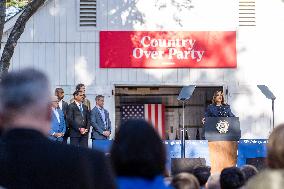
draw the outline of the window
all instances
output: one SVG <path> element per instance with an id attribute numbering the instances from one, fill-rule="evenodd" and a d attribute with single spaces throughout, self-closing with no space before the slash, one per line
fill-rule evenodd
<path id="1" fill-rule="evenodd" d="M 97 0 L 80 0 L 79 11 L 79 24 L 80 28 L 85 28 L 94 29 L 97 25 Z"/>
<path id="2" fill-rule="evenodd" d="M 239 3 L 239 26 L 256 26 L 256 22 L 255 7 L 255 0 L 240 0 Z"/>

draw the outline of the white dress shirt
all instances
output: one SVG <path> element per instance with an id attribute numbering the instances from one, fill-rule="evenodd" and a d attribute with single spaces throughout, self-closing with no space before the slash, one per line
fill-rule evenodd
<path id="1" fill-rule="evenodd" d="M 105 112 L 103 108 L 99 106 L 96 106 L 98 109 L 100 113 L 105 126 L 105 128 L 107 128 L 107 124 L 106 119 Z"/>
<path id="2" fill-rule="evenodd" d="M 54 108 L 52 106 L 52 109 L 59 123 L 60 123 L 60 117 L 58 111 Z"/>
<path id="3" fill-rule="evenodd" d="M 62 111 L 63 110 L 62 107 L 62 103 L 63 99 L 62 98 L 59 102 L 59 107 Z"/>

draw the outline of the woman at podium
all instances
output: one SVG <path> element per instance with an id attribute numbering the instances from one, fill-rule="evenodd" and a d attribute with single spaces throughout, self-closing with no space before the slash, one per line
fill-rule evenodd
<path id="1" fill-rule="evenodd" d="M 213 96 L 212 98 L 212 102 L 207 108 L 202 119 L 202 122 L 204 125 L 205 121 L 205 117 L 235 117 L 235 116 L 232 112 L 229 105 L 224 102 L 224 98 L 223 93 L 222 91 L 215 91 Z M 205 131 L 203 127 L 199 132 L 201 133 L 201 139 L 205 140 Z"/>
<path id="2" fill-rule="evenodd" d="M 205 112 L 204 116 L 207 117 L 235 117 L 235 116 L 231 111 L 230 106 L 224 102 L 224 98 L 223 93 L 222 91 L 216 91 L 213 96 L 212 100 L 212 104 L 208 105 L 208 106 Z M 204 120 L 203 121 L 204 123 Z"/>
<path id="3" fill-rule="evenodd" d="M 220 173 L 224 168 L 234 166 L 236 165 L 237 155 L 237 143 L 238 142 L 229 140 L 222 138 L 218 138 L 217 134 L 215 139 L 208 139 L 205 135 L 205 127 L 202 134 L 204 139 L 208 140 L 209 153 L 210 157 L 211 165 L 211 173 Z M 235 117 L 235 116 L 232 112 L 229 105 L 224 102 L 224 98 L 223 93 L 222 91 L 216 91 L 213 96 L 212 100 L 212 104 L 208 105 L 208 106 L 204 114 L 205 117 Z M 219 131 L 222 131 L 217 128 L 218 122 L 217 125 L 210 125 L 215 133 L 222 133 L 219 137 L 223 135 L 224 133 Z M 205 123 L 205 118 L 203 118 L 202 122 Z M 221 129 L 223 125 L 221 123 Z M 216 130 L 212 128 L 216 127 Z"/>

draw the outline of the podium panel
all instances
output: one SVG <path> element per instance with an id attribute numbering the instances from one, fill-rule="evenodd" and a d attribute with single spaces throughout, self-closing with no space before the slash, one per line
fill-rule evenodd
<path id="1" fill-rule="evenodd" d="M 241 133 L 239 119 L 238 117 L 206 117 L 205 120 L 205 136 L 206 140 L 211 141 L 237 141 L 241 138 Z"/>
<path id="2" fill-rule="evenodd" d="M 236 141 L 211 141 L 213 142 L 208 142 L 209 149 L 209 153 L 211 164 L 211 174 L 217 173 L 221 173 L 221 172 L 224 168 L 229 167 L 236 166 L 237 160 L 237 150 L 238 146 Z"/>
<path id="3" fill-rule="evenodd" d="M 216 173 L 220 173 L 223 169 L 227 167 L 236 166 L 237 160 L 237 156 L 238 142 L 241 136 L 240 125 L 238 117 L 206 117 L 205 122 L 205 137 L 208 141 L 210 161 L 211 161 L 211 172 L 212 174 Z"/>

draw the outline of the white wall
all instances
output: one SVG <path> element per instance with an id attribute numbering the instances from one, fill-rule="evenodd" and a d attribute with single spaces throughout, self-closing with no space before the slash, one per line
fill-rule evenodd
<path id="1" fill-rule="evenodd" d="M 232 0 L 192 0 L 189 5 L 186 0 L 176 1 L 183 5 L 180 9 L 173 5 L 171 0 L 115 0 L 98 0 L 98 28 L 92 31 L 82 31 L 77 28 L 77 0 L 49 0 L 29 21 L 16 49 L 11 66 L 11 70 L 18 70 L 28 66 L 42 70 L 47 73 L 50 78 L 52 87 L 61 86 L 65 89 L 68 98 L 73 91 L 77 83 L 82 82 L 88 85 L 87 89 L 88 97 L 94 106 L 94 95 L 101 93 L 107 96 L 106 106 L 110 111 L 114 123 L 114 98 L 111 92 L 115 84 L 168 85 L 184 85 L 188 84 L 224 86 L 229 90 L 228 101 L 232 106 L 234 113 L 240 116 L 243 138 L 266 138 L 271 128 L 271 101 L 265 98 L 257 88 L 256 84 L 264 84 L 270 87 L 277 98 L 275 102 L 275 117 L 276 124 L 284 121 L 284 117 L 280 115 L 284 110 L 284 90 L 281 84 L 281 62 L 283 62 L 282 50 L 284 27 L 280 26 L 284 19 L 284 3 L 280 0 L 256 1 L 256 27 L 238 27 L 238 1 Z M 238 69 L 107 69 L 99 69 L 99 30 L 154 30 L 177 31 L 222 31 L 237 30 L 237 53 Z"/>

